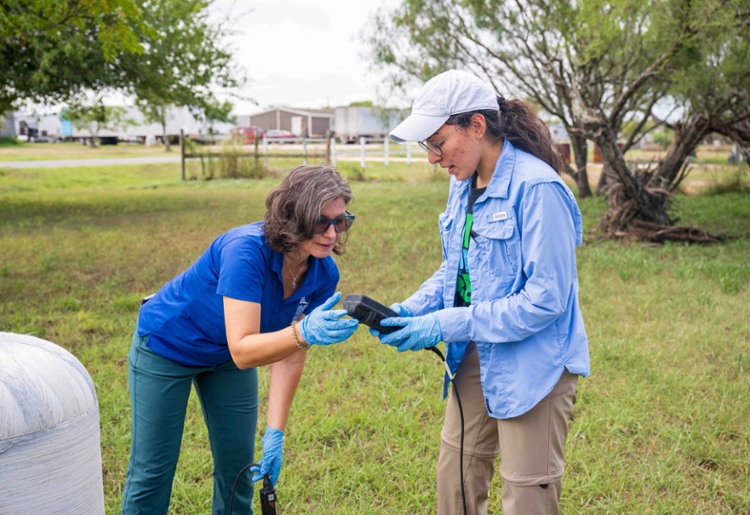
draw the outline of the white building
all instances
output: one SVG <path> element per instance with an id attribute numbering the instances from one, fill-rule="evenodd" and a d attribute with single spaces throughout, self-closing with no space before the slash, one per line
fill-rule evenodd
<path id="1" fill-rule="evenodd" d="M 90 138 L 97 129 L 93 126 L 89 128 L 77 126 L 69 121 L 62 120 L 60 112 L 41 114 L 30 114 L 22 112 L 16 112 L 14 118 L 15 134 L 20 136 L 27 135 L 29 126 L 37 129 L 38 140 L 47 141 L 74 140 Z M 111 128 L 98 130 L 97 137 L 103 138 L 117 138 L 121 141 L 145 141 L 149 139 L 162 139 L 164 131 L 160 123 L 153 123 L 147 122 L 143 114 L 136 106 L 125 106 L 126 112 L 122 117 L 123 122 L 116 127 L 110 124 Z M 166 135 L 171 138 L 179 137 L 181 128 L 190 138 L 198 138 L 207 134 L 223 135 L 231 132 L 234 124 L 219 122 L 206 122 L 195 118 L 187 107 L 173 108 L 168 109 L 166 128 Z"/>

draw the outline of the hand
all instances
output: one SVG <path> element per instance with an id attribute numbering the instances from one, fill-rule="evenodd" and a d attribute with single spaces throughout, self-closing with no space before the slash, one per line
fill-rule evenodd
<path id="1" fill-rule="evenodd" d="M 442 339 L 442 331 L 437 313 L 431 313 L 427 315 L 416 317 L 398 317 L 388 318 L 381 321 L 381 325 L 386 326 L 404 326 L 403 328 L 390 334 L 381 336 L 380 339 L 381 343 L 397 347 L 399 352 L 403 352 L 407 350 L 415 351 L 420 350 L 437 345 Z"/>
<path id="2" fill-rule="evenodd" d="M 394 311 L 401 317 L 414 317 L 413 313 L 407 308 L 399 303 L 395 303 L 390 306 L 390 309 Z M 380 333 L 377 329 L 370 328 L 369 331 L 371 335 L 376 337 L 380 337 Z"/>
<path id="3" fill-rule="evenodd" d="M 278 429 L 267 427 L 265 434 L 262 440 L 263 454 L 261 462 L 257 465 L 253 465 L 249 470 L 255 474 L 252 478 L 253 483 L 262 479 L 268 474 L 273 485 L 275 485 L 279 477 L 283 459 L 283 448 L 282 448 L 284 433 Z"/>
<path id="4" fill-rule="evenodd" d="M 399 314 L 400 317 L 412 317 L 414 316 L 412 312 L 406 307 L 402 304 L 398 303 L 395 303 L 390 306 L 390 309 L 394 311 Z"/>
<path id="5" fill-rule="evenodd" d="M 300 334 L 305 341 L 311 345 L 328 345 L 340 342 L 349 338 L 356 331 L 359 321 L 355 319 L 340 319 L 348 313 L 344 310 L 329 310 L 341 299 L 341 293 L 338 292 L 332 296 L 322 305 L 315 309 L 298 324 Z"/>

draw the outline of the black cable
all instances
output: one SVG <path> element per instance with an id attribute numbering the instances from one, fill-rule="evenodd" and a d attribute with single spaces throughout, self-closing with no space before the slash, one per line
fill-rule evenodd
<path id="1" fill-rule="evenodd" d="M 460 451 L 460 475 L 463 509 L 464 515 L 467 515 L 467 509 L 463 468 L 463 455 L 465 432 L 465 423 L 462 405 L 456 383 L 454 378 L 449 377 L 450 382 L 451 381 L 456 398 L 458 404 L 461 424 Z M 231 493 L 228 515 L 232 515 L 233 505 L 236 489 L 241 475 L 248 469 L 257 464 L 250 464 L 241 469 L 236 478 Z M 442 352 L 435 346 L 426 348 L 434 353 L 445 363 L 445 358 Z"/>
<path id="2" fill-rule="evenodd" d="M 236 478 L 233 486 L 231 495 L 230 500 L 228 515 L 232 515 L 233 505 L 234 499 L 238 483 L 241 476 L 244 472 L 253 466 L 258 464 L 250 464 L 242 468 L 238 474 Z"/>
<path id="3" fill-rule="evenodd" d="M 465 431 L 465 422 L 460 397 L 455 380 L 455 375 L 452 379 L 449 373 L 449 379 L 453 386 L 453 392 L 455 393 L 459 409 L 461 425 L 460 450 L 460 476 L 462 497 L 463 509 L 464 515 L 467 515 L 467 509 L 465 489 L 463 469 L 463 455 Z M 436 354 L 444 363 L 446 362 L 445 357 L 439 349 L 434 346 L 426 348 Z"/>
<path id="4" fill-rule="evenodd" d="M 451 380 L 458 404 L 459 408 L 461 424 L 460 455 L 460 473 L 463 507 L 464 515 L 467 515 L 467 510 L 465 488 L 463 470 L 463 458 L 464 438 L 465 434 L 464 427 L 464 418 L 461 401 L 455 381 Z"/>

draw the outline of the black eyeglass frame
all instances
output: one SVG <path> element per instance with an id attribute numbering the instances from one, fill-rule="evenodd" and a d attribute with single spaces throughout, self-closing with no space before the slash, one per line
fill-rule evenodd
<path id="1" fill-rule="evenodd" d="M 433 143 L 426 140 L 420 141 L 419 140 L 418 144 L 421 148 L 427 152 L 432 152 L 440 156 L 443 154 L 442 149 L 439 147 L 459 128 L 457 127 L 442 139 L 438 142 Z"/>
<path id="2" fill-rule="evenodd" d="M 355 220 L 355 215 L 346 210 L 344 215 L 338 216 L 332 219 L 324 215 L 321 215 L 315 227 L 314 234 L 322 234 L 326 233 L 332 224 L 337 235 L 338 234 L 342 234 L 348 232 Z M 336 223 L 341 220 L 346 220 L 350 222 L 345 224 L 345 229 L 342 231 L 337 230 Z M 317 230 L 322 223 L 325 223 L 325 229 L 321 231 Z"/>

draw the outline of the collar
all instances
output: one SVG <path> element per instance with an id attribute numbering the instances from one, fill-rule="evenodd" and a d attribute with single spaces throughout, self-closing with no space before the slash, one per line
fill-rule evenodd
<path id="1" fill-rule="evenodd" d="M 491 179 L 487 187 L 486 193 L 489 197 L 504 198 L 508 198 L 509 187 L 513 170 L 515 165 L 516 157 L 516 152 L 515 148 L 510 141 L 506 139 L 500 156 L 497 162 Z"/>
<path id="2" fill-rule="evenodd" d="M 484 193 L 481 198 L 485 197 L 508 198 L 509 186 L 516 159 L 516 150 L 510 141 L 506 139 L 500 156 L 497 162 L 491 179 Z M 463 206 L 467 201 L 468 195 L 465 195 L 471 186 L 473 176 L 463 181 L 456 181 L 456 191 Z"/>

